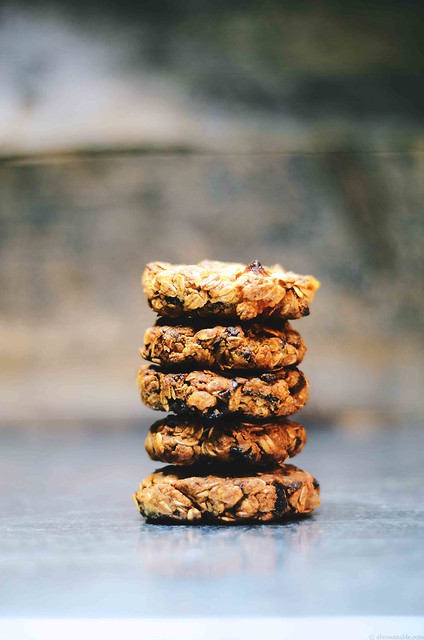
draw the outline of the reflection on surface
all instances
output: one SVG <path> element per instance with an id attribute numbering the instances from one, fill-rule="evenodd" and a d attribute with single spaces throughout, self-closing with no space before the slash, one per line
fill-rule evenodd
<path id="1" fill-rule="evenodd" d="M 292 553 L 307 555 L 315 544 L 320 532 L 320 525 L 310 516 L 298 520 L 279 525 L 234 526 L 230 527 L 208 526 L 170 526 L 146 524 L 141 529 L 138 544 L 138 552 L 143 568 L 159 575 L 178 578 L 190 578 L 202 576 L 211 576 L 236 575 L 242 573 L 258 576 L 273 573 L 276 569 L 281 570 Z"/>

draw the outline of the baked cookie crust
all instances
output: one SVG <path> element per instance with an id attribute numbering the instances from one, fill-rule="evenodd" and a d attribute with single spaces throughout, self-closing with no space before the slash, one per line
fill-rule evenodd
<path id="1" fill-rule="evenodd" d="M 174 412 L 179 414 L 192 413 L 208 418 L 216 418 L 232 414 L 237 414 L 260 418 L 266 418 L 290 415 L 301 409 L 306 403 L 308 396 L 308 381 L 302 372 L 295 368 L 282 369 L 277 372 L 258 374 L 251 377 L 225 375 L 208 370 L 185 373 L 176 373 L 163 371 L 153 366 L 146 365 L 138 371 L 138 383 L 142 402 L 151 409 Z"/>
<path id="2" fill-rule="evenodd" d="M 266 327 L 257 323 L 244 325 L 195 326 L 191 325 L 167 325 L 160 322 L 147 329 L 144 338 L 144 347 L 139 351 L 142 357 L 154 363 L 166 366 L 176 366 L 202 368 L 211 368 L 220 370 L 243 369 L 251 369 L 268 371 L 277 370 L 287 366 L 299 364 L 305 355 L 306 348 L 300 334 L 287 323 L 281 328 Z"/>
<path id="3" fill-rule="evenodd" d="M 264 267 L 259 261 L 255 260 L 248 265 L 215 261 L 204 261 L 194 265 L 179 265 L 162 262 L 153 262 L 148 264 L 142 276 L 142 281 L 149 305 L 158 315 L 171 317 L 192 316 L 219 316 L 236 317 L 242 320 L 250 320 L 259 316 L 283 319 L 295 319 L 309 314 L 309 306 L 320 283 L 312 276 L 299 274 L 284 270 L 280 265 Z"/>
<path id="4" fill-rule="evenodd" d="M 151 521 L 168 522 L 206 523 L 211 522 L 233 523 L 250 521 L 255 522 L 265 522 L 278 521 L 301 514 L 308 514 L 320 504 L 319 485 L 312 475 L 291 465 L 283 465 L 267 472 L 256 472 L 252 475 L 237 472 L 227 475 L 219 471 L 215 473 L 208 473 L 192 467 L 166 467 L 152 474 L 143 480 L 133 497 L 140 513 Z"/>
<path id="5" fill-rule="evenodd" d="M 233 419 L 220 421 L 206 422 L 171 415 L 154 423 L 151 427 L 145 443 L 146 450 L 151 459 L 178 465 L 189 465 L 199 462 L 208 462 L 231 463 L 260 466 L 274 466 L 283 463 L 287 458 L 297 455 L 302 449 L 307 440 L 306 431 L 302 425 L 281 418 L 259 423 Z"/>

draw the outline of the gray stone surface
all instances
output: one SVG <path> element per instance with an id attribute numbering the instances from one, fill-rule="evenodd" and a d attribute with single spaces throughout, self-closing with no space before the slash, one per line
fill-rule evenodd
<path id="1" fill-rule="evenodd" d="M 364 424 L 354 432 L 311 427 L 308 446 L 295 462 L 314 473 L 322 483 L 322 507 L 311 517 L 279 526 L 202 527 L 148 525 L 138 516 L 130 497 L 140 479 L 158 465 L 147 461 L 143 448 L 145 426 L 124 425 L 84 426 L 67 429 L 63 426 L 0 430 L 0 568 L 0 616 L 138 617 L 181 616 L 268 616 L 423 615 L 422 589 L 424 528 L 422 456 L 424 433 L 421 427 L 374 431 Z"/>

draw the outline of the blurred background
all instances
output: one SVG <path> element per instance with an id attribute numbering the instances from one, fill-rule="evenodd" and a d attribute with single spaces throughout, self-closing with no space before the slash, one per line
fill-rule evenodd
<path id="1" fill-rule="evenodd" d="M 416 420 L 423 411 L 423 319 L 424 85 L 424 8 L 422 3 L 403 0 L 371 3 L 255 0 L 233 1 L 180 0 L 135 2 L 110 0 L 0 3 L 0 424 L 107 422 L 116 426 L 148 416 L 138 399 L 135 380 L 144 329 L 155 320 L 142 295 L 139 278 L 146 262 L 153 260 L 194 262 L 204 258 L 282 264 L 288 269 L 316 275 L 323 283 L 308 317 L 295 323 L 310 347 L 303 368 L 312 380 L 308 421 L 329 422 L 351 429 Z"/>

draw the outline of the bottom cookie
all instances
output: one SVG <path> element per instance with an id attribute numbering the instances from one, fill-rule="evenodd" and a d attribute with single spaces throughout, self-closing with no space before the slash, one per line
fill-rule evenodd
<path id="1" fill-rule="evenodd" d="M 143 480 L 133 497 L 140 513 L 151 521 L 162 522 L 210 523 L 267 522 L 276 521 L 313 511 L 320 504 L 319 491 L 319 484 L 312 475 L 292 465 L 282 465 L 272 471 L 258 472 L 248 476 L 243 472 L 236 472 L 229 475 L 222 471 L 222 467 L 217 467 L 214 473 L 202 473 L 202 467 L 177 467 L 169 466 L 155 472 Z"/>

